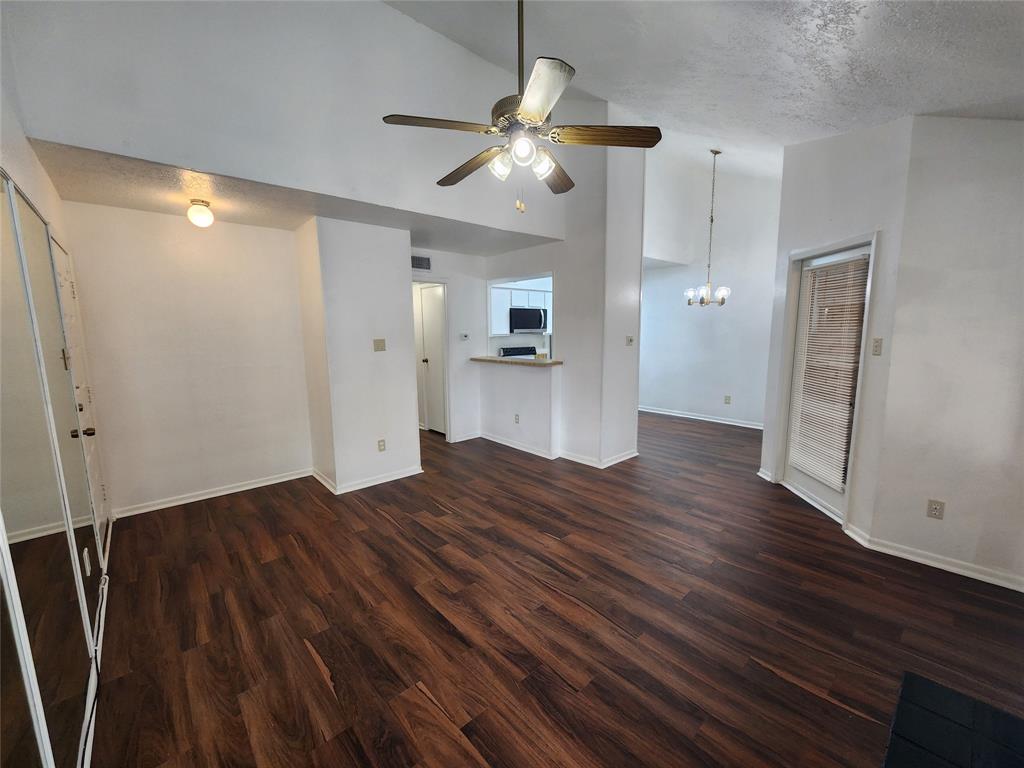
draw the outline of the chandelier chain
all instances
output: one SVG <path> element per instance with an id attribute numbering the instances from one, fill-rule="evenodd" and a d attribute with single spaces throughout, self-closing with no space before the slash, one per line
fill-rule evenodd
<path id="1" fill-rule="evenodd" d="M 711 203 L 709 221 L 709 242 L 708 249 L 707 280 L 710 284 L 711 276 L 711 268 L 712 246 L 714 219 L 714 207 L 716 178 L 717 152 L 713 152 L 713 167 L 711 193 Z"/>

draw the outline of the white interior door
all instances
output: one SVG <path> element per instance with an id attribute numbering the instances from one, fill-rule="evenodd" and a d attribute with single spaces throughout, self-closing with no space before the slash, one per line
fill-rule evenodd
<path id="1" fill-rule="evenodd" d="M 424 359 L 423 365 L 426 396 L 426 424 L 428 429 L 447 434 L 447 420 L 445 390 L 445 361 L 444 348 L 445 326 L 445 301 L 444 286 L 435 285 L 422 288 L 421 297 Z"/>

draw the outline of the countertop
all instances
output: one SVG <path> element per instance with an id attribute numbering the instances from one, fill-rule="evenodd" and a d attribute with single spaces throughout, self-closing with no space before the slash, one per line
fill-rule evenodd
<path id="1" fill-rule="evenodd" d="M 510 356 L 506 357 L 492 356 L 476 356 L 469 358 L 473 361 L 488 363 L 494 363 L 508 365 L 516 365 L 534 367 L 550 367 L 563 365 L 563 361 L 550 359 L 537 359 L 531 356 Z"/>

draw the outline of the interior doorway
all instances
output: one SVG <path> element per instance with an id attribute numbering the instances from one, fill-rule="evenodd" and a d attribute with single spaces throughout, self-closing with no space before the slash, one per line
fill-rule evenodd
<path id="1" fill-rule="evenodd" d="M 446 286 L 442 283 L 414 282 L 412 287 L 413 293 L 415 344 L 417 359 L 417 385 L 419 424 L 421 429 L 441 433 L 447 437 L 449 420 L 447 386 L 447 323 Z"/>

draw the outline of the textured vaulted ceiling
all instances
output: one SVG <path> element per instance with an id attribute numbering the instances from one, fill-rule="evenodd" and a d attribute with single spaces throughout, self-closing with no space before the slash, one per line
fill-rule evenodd
<path id="1" fill-rule="evenodd" d="M 683 2 L 526 0 L 526 65 L 539 55 L 558 56 L 578 70 L 574 85 L 585 93 L 623 105 L 643 117 L 683 131 L 766 145 L 788 144 L 882 123 L 911 113 L 1024 120 L 1024 2 Z M 457 0 L 397 0 L 388 4 L 493 62 L 514 72 L 516 45 L 514 0 L 464 2 Z M 474 120 L 482 115 L 446 116 Z"/>

